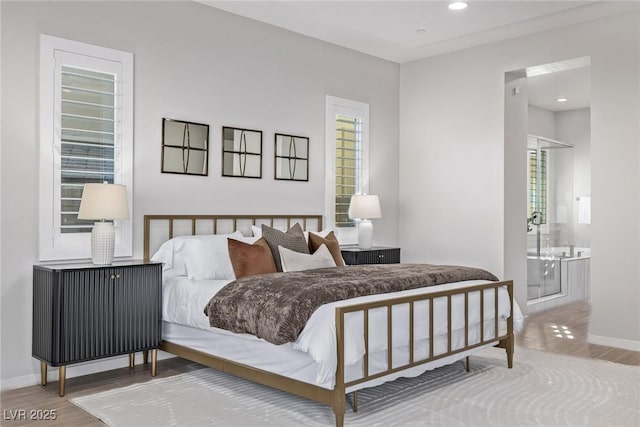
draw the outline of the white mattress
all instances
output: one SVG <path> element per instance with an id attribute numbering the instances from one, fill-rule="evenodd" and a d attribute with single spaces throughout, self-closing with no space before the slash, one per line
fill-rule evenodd
<path id="1" fill-rule="evenodd" d="M 193 281 L 185 277 L 164 277 L 163 298 L 164 339 L 221 357 L 331 389 L 335 381 L 336 361 L 335 307 L 390 298 L 388 294 L 367 296 L 324 305 L 316 310 L 295 343 L 277 346 L 249 334 L 238 334 L 210 327 L 204 309 L 211 297 L 229 281 L 219 280 Z M 345 348 L 346 380 L 361 378 L 364 350 L 364 339 L 362 313 L 352 313 L 345 318 Z M 369 374 L 386 369 L 386 308 L 369 312 Z M 392 356 L 395 366 L 408 362 L 408 304 L 403 307 L 397 306 L 393 311 L 393 333 Z M 416 360 L 424 356 L 428 348 L 428 303 L 415 303 L 414 324 L 415 333 L 414 342 Z M 434 355 L 446 352 L 447 315 L 445 297 L 434 301 Z M 461 295 L 452 298 L 452 349 L 464 347 L 464 299 Z M 479 292 L 469 294 L 470 343 L 479 342 Z M 397 297 L 435 292 L 471 286 L 486 281 L 467 281 L 394 293 Z M 484 339 L 491 339 L 494 335 L 493 307 L 494 301 L 493 290 L 485 291 L 485 312 Z M 501 288 L 499 294 L 499 325 L 502 330 L 510 310 L 508 294 L 505 288 Z M 414 375 L 418 375 L 426 370 L 445 365 L 463 357 L 469 353 L 460 353 L 419 367 Z M 518 330 L 523 317 L 516 303 L 514 307 L 514 326 Z M 406 376 L 411 376 L 411 372 L 405 372 Z"/>

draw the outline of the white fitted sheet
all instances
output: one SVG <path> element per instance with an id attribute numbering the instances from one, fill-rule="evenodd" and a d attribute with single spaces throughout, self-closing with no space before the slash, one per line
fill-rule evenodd
<path id="1" fill-rule="evenodd" d="M 316 310 L 295 343 L 276 346 L 249 334 L 238 334 L 210 327 L 204 309 L 211 297 L 229 281 L 221 280 L 193 281 L 185 277 L 165 277 L 163 291 L 163 319 L 170 324 L 183 325 L 202 330 L 215 335 L 217 340 L 228 341 L 222 337 L 232 337 L 239 342 L 229 347 L 233 349 L 238 345 L 255 345 L 259 348 L 281 349 L 282 354 L 273 360 L 285 360 L 282 375 L 329 388 L 333 388 L 337 363 L 336 352 L 335 307 L 375 301 L 389 298 L 391 294 L 374 295 L 326 304 Z M 362 313 L 352 313 L 345 317 L 345 364 L 354 367 L 351 373 L 347 372 L 346 380 L 357 378 L 362 372 L 362 357 L 364 353 L 364 339 Z M 386 369 L 386 309 L 371 310 L 369 334 L 370 373 L 376 373 L 376 354 L 381 354 L 380 370 Z M 408 362 L 408 304 L 393 309 L 393 366 Z M 447 328 L 446 297 L 434 301 L 434 342 L 435 354 L 445 353 Z M 419 352 L 428 349 L 428 305 L 425 301 L 423 308 L 416 302 L 414 319 L 416 358 Z M 460 295 L 452 298 L 452 349 L 464 347 L 464 297 Z M 470 344 L 479 342 L 479 291 L 469 296 Z M 429 293 L 472 286 L 487 281 L 466 281 L 393 293 L 394 297 Z M 292 369 L 297 371 L 303 369 L 286 358 L 299 353 L 310 357 L 316 377 L 311 381 L 306 370 L 300 379 L 287 374 Z M 494 302 L 493 290 L 485 291 L 485 313 L 484 338 L 489 339 L 494 336 L 493 306 Z M 502 330 L 510 310 L 508 294 L 505 288 L 499 290 L 499 325 Z M 257 359 L 242 362 L 236 357 L 230 359 L 253 366 L 265 364 L 262 358 L 265 350 L 256 352 Z M 517 331 L 523 319 L 517 303 L 514 307 L 514 323 Z M 212 339 L 213 335 L 199 335 L 196 341 L 198 348 L 208 347 L 201 340 Z M 280 373 L 278 366 L 267 363 L 266 371 Z M 253 351 L 243 350 L 241 360 L 252 355 Z M 171 342 L 177 340 L 176 328 L 172 328 Z M 220 347 L 215 345 L 211 354 L 221 357 L 217 352 Z M 307 359 L 302 363 L 306 369 L 311 369 Z M 447 363 L 437 363 L 441 366 Z"/>

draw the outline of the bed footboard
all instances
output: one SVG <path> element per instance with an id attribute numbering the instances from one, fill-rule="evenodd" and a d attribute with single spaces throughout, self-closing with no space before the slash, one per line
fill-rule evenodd
<path id="1" fill-rule="evenodd" d="M 353 305 L 336 308 L 337 357 L 338 362 L 335 382 L 335 396 L 333 407 L 336 417 L 336 426 L 342 426 L 345 412 L 345 393 L 347 388 L 440 359 L 494 343 L 498 347 L 506 349 L 508 367 L 512 368 L 514 347 L 513 326 L 513 281 L 503 281 L 450 290 Z M 345 380 L 345 319 L 349 313 L 362 313 L 364 337 L 364 355 L 362 361 L 362 377 L 355 379 Z M 372 373 L 369 362 L 371 345 L 371 338 L 369 333 L 371 312 L 377 309 L 386 310 L 386 368 Z M 408 309 L 408 322 L 409 326 L 408 341 L 408 361 L 394 364 L 393 310 L 402 306 Z M 436 300 L 446 300 L 446 350 L 436 351 L 434 328 L 435 323 L 434 308 Z M 426 331 L 417 331 L 415 327 L 416 307 L 420 304 L 428 306 L 428 339 L 419 343 L 427 346 L 422 357 L 415 353 L 419 336 L 425 336 Z M 453 345 L 452 317 L 462 315 L 452 305 L 453 298 L 464 298 L 464 308 L 463 345 Z M 510 309 L 505 328 L 500 333 L 499 291 L 502 287 L 507 289 Z M 475 295 L 479 301 L 479 320 L 473 326 L 470 320 L 470 295 Z M 493 298 L 492 310 L 485 310 L 485 298 Z M 472 330 L 479 336 L 471 339 Z M 487 323 L 493 330 L 487 331 Z"/>

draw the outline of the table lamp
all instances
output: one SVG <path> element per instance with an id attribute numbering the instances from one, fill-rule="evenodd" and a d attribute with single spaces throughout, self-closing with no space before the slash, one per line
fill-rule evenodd
<path id="1" fill-rule="evenodd" d="M 77 219 L 90 219 L 99 220 L 94 225 L 91 236 L 91 253 L 93 265 L 107 265 L 112 263 L 114 255 L 115 243 L 115 230 L 112 222 L 105 222 L 109 220 L 118 220 L 129 219 L 129 215 L 126 186 L 117 184 L 110 184 L 106 183 L 101 184 L 97 183 L 88 183 L 84 185 L 80 207 Z"/>
<path id="2" fill-rule="evenodd" d="M 380 218 L 382 217 L 378 195 L 371 195 L 363 194 L 361 195 L 353 195 L 351 198 L 349 210 L 349 218 L 356 219 L 360 219 L 358 227 L 358 246 L 362 249 L 369 249 L 372 247 L 373 239 L 373 226 L 370 220 Z"/>

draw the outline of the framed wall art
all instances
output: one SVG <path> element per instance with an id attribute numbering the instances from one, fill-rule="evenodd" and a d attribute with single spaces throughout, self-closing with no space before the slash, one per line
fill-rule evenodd
<path id="1" fill-rule="evenodd" d="M 304 137 L 275 133 L 275 180 L 309 181 L 309 137 Z"/>
<path id="2" fill-rule="evenodd" d="M 229 127 L 222 127 L 222 176 L 252 178 L 262 178 L 262 131 Z"/>
<path id="3" fill-rule="evenodd" d="M 208 176 L 208 146 L 209 126 L 204 124 L 189 122 L 178 120 L 163 118 L 162 127 L 162 148 L 161 173 L 169 173 Z"/>

